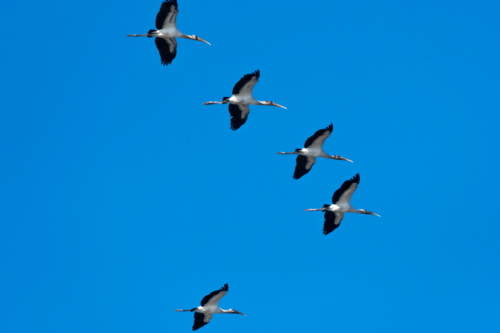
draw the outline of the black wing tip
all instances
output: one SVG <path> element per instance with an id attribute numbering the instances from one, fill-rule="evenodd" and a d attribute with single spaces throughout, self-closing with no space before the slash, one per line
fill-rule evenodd
<path id="1" fill-rule="evenodd" d="M 294 174 L 293 175 L 293 179 L 297 180 L 299 179 L 308 173 L 311 170 L 302 169 L 304 170 L 295 170 Z"/>
<path id="2" fill-rule="evenodd" d="M 323 229 L 323 233 L 325 236 L 331 233 L 333 230 L 327 230 Z"/>
<path id="3" fill-rule="evenodd" d="M 227 283 L 225 284 L 224 285 L 221 289 L 223 291 L 228 291 L 229 288 Z"/>
<path id="4" fill-rule="evenodd" d="M 251 79 L 252 76 L 256 76 L 258 80 L 260 77 L 260 70 L 256 70 L 256 71 L 250 73 L 243 76 L 242 79 L 248 78 L 246 79 Z"/>
<path id="5" fill-rule="evenodd" d="M 355 183 L 359 184 L 360 180 L 360 176 L 358 172 L 354 177 L 349 180 Z"/>
<path id="6" fill-rule="evenodd" d="M 239 129 L 242 125 L 243 124 L 233 124 L 231 121 L 230 125 L 230 129 L 233 131 L 235 131 Z"/>
<path id="7" fill-rule="evenodd" d="M 333 132 L 333 123 L 330 124 L 330 125 L 325 128 L 327 130 L 331 132 Z"/>

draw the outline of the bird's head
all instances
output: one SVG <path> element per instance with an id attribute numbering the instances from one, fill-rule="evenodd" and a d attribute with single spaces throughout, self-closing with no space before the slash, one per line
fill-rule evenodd
<path id="1" fill-rule="evenodd" d="M 230 309 L 225 313 L 230 313 L 243 315 L 246 316 L 245 314 L 234 309 Z"/>
<path id="2" fill-rule="evenodd" d="M 330 155 L 330 157 L 331 159 L 340 160 L 348 161 L 353 163 L 353 161 L 346 158 L 342 157 L 338 155 Z"/>
<path id="3" fill-rule="evenodd" d="M 363 214 L 374 215 L 379 217 L 381 216 L 377 214 L 367 210 L 363 209 L 359 209 L 358 211 Z"/>

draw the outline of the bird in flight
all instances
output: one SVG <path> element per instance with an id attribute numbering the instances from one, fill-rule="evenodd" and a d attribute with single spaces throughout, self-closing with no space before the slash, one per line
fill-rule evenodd
<path id="1" fill-rule="evenodd" d="M 168 65 L 175 59 L 177 52 L 177 42 L 175 38 L 182 38 L 200 41 L 211 45 L 209 42 L 195 35 L 186 35 L 179 31 L 176 26 L 176 20 L 178 13 L 178 7 L 177 0 L 165 0 L 162 4 L 156 18 L 156 26 L 157 30 L 152 29 L 146 34 L 131 34 L 126 37 L 155 37 L 155 43 L 160 55 L 162 65 Z"/>
<path id="2" fill-rule="evenodd" d="M 257 101 L 252 95 L 252 91 L 260 76 L 260 70 L 254 72 L 243 76 L 235 85 L 232 91 L 232 97 L 223 97 L 222 101 L 211 101 L 203 103 L 203 105 L 224 104 L 229 104 L 229 112 L 231 117 L 230 122 L 230 126 L 231 130 L 237 130 L 247 121 L 248 115 L 250 112 L 249 105 L 264 105 L 280 107 L 285 109 L 287 108 L 271 101 Z"/>
<path id="3" fill-rule="evenodd" d="M 212 318 L 213 314 L 218 313 L 235 314 L 246 315 L 236 310 L 232 309 L 225 310 L 220 308 L 218 305 L 220 299 L 226 295 L 228 291 L 228 284 L 226 284 L 220 289 L 212 292 L 204 297 L 201 301 L 201 306 L 195 308 L 184 310 L 180 309 L 174 310 L 180 312 L 194 312 L 194 323 L 192 329 L 193 331 L 198 329 L 209 323 Z"/>
<path id="4" fill-rule="evenodd" d="M 324 204 L 322 208 L 314 209 L 307 209 L 304 211 L 323 211 L 325 220 L 324 223 L 323 234 L 326 235 L 335 230 L 340 224 L 344 216 L 344 213 L 354 213 L 374 215 L 381 217 L 377 214 L 364 209 L 356 209 L 350 205 L 350 201 L 351 197 L 359 185 L 360 179 L 359 173 L 354 176 L 354 177 L 344 182 L 340 188 L 333 194 L 332 200 L 333 204 L 332 205 Z"/>
<path id="5" fill-rule="evenodd" d="M 316 157 L 321 157 L 329 159 L 342 160 L 354 162 L 338 155 L 327 155 L 323 149 L 323 145 L 326 139 L 329 137 L 333 130 L 333 124 L 330 124 L 327 128 L 316 131 L 311 137 L 309 137 L 306 141 L 302 149 L 298 148 L 293 152 L 280 152 L 276 154 L 297 154 L 296 165 L 293 177 L 295 180 L 300 178 L 309 172 L 316 161 Z"/>

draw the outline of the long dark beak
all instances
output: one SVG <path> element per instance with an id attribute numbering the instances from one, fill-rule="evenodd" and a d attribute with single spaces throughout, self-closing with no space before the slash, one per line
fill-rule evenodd
<path id="1" fill-rule="evenodd" d="M 209 42 L 199 37 L 198 37 L 197 41 L 198 40 L 202 42 L 207 43 L 209 45 L 211 45 Z"/>
<path id="2" fill-rule="evenodd" d="M 234 310 L 234 313 L 246 316 L 244 313 Z"/>
<path id="3" fill-rule="evenodd" d="M 280 107 L 286 109 L 287 109 L 287 108 L 283 106 L 273 102 L 272 106 Z"/>

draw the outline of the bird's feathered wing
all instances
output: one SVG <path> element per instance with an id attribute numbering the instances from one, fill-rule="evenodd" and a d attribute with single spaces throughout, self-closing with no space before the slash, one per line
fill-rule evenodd
<path id="1" fill-rule="evenodd" d="M 295 170 L 293 176 L 294 179 L 298 179 L 300 178 L 309 172 L 316 161 L 316 157 L 310 156 L 298 155 L 296 161 L 296 165 Z"/>
<path id="2" fill-rule="evenodd" d="M 176 24 L 176 19 L 178 12 L 178 7 L 177 0 L 165 0 L 162 4 L 159 12 L 156 17 L 156 28 L 159 30 Z"/>
<path id="3" fill-rule="evenodd" d="M 168 38 L 156 37 L 155 39 L 155 43 L 160 55 L 162 65 L 168 65 L 175 59 L 177 51 L 176 52 L 177 46 L 177 42 L 175 38 Z"/>
<path id="4" fill-rule="evenodd" d="M 345 214 L 341 212 L 337 212 L 325 211 L 324 217 L 325 219 L 324 223 L 323 234 L 326 235 L 330 233 L 336 229 L 340 224 Z"/>
<path id="5" fill-rule="evenodd" d="M 354 177 L 349 180 L 345 181 L 339 189 L 334 192 L 332 199 L 333 204 L 344 203 L 348 203 L 350 200 L 353 193 L 354 193 L 357 188 L 360 181 L 360 177 L 358 173 Z"/>
<path id="6" fill-rule="evenodd" d="M 319 130 L 315 132 L 312 136 L 307 139 L 304 145 L 305 148 L 321 148 L 325 140 L 329 137 L 333 130 L 333 124 L 330 124 L 329 126 L 324 129 Z"/>
<path id="7" fill-rule="evenodd" d="M 230 122 L 230 126 L 231 130 L 236 130 L 240 128 L 247 121 L 248 115 L 250 111 L 249 106 L 248 104 L 229 104 L 229 112 L 231 117 Z"/>
<path id="8" fill-rule="evenodd" d="M 195 312 L 194 315 L 194 323 L 192 329 L 193 331 L 198 329 L 209 323 L 212 317 L 212 314 L 206 313 L 201 313 Z"/>
<path id="9" fill-rule="evenodd" d="M 260 72 L 261 71 L 257 70 L 256 71 L 250 74 L 245 75 L 237 82 L 233 88 L 232 93 L 233 95 L 238 94 L 246 95 L 250 95 L 252 94 L 252 90 L 256 83 L 257 83 L 260 76 Z"/>
<path id="10" fill-rule="evenodd" d="M 212 292 L 204 297 L 201 302 L 201 306 L 206 306 L 204 305 L 211 306 L 217 306 L 221 298 L 225 296 L 228 291 L 228 284 L 226 284 L 220 289 Z"/>

